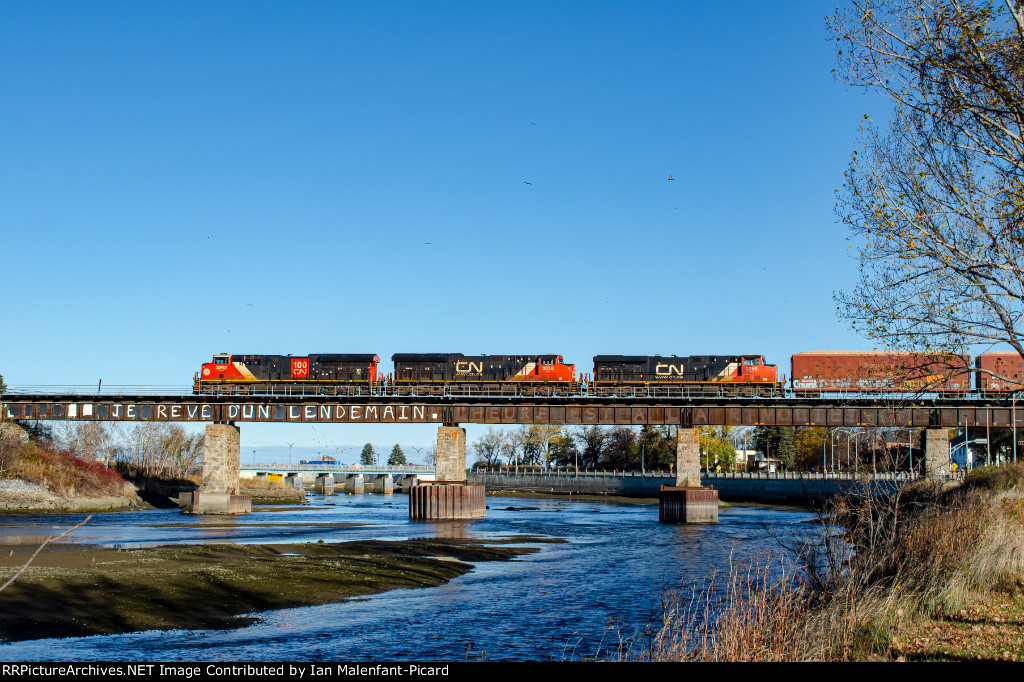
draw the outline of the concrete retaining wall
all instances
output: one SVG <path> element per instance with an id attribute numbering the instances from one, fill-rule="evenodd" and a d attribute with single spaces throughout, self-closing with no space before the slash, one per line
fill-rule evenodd
<path id="1" fill-rule="evenodd" d="M 869 483 L 881 491 L 890 491 L 910 480 L 910 476 L 886 474 L 874 476 L 829 475 L 798 473 L 709 474 L 705 472 L 701 476 L 701 485 L 715 487 L 722 501 L 755 501 L 785 503 L 799 503 L 825 498 Z M 667 473 L 642 475 L 638 472 L 582 472 L 578 474 L 508 473 L 491 473 L 469 472 L 468 483 L 485 486 L 488 491 L 509 491 L 563 494 L 617 495 L 639 497 L 657 497 L 662 485 L 675 486 L 675 476 Z"/>

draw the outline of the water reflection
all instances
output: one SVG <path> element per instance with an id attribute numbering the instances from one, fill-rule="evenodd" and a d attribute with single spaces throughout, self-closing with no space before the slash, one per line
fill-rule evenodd
<path id="1" fill-rule="evenodd" d="M 269 612 L 256 625 L 231 631 L 154 632 L 0 645 L 1 660 L 120 660 L 140 650 L 159 660 L 465 660 L 467 644 L 473 659 L 485 655 L 487 660 L 544 660 L 592 651 L 612 621 L 625 636 L 633 633 L 656 615 L 662 588 L 705 577 L 707 572 L 779 547 L 764 528 L 772 524 L 781 535 L 794 532 L 812 515 L 806 512 L 750 507 L 721 509 L 719 524 L 712 526 L 659 525 L 657 506 L 587 500 L 488 498 L 487 519 L 430 523 L 409 521 L 405 496 L 337 496 L 312 499 L 310 504 L 240 517 L 192 517 L 171 509 L 99 515 L 74 534 L 73 541 L 112 547 L 211 542 L 286 543 L 427 537 L 458 539 L 515 539 L 539 551 L 509 562 L 478 562 L 471 572 L 437 588 L 393 591 L 348 603 Z M 82 519 L 78 514 L 64 517 L 0 517 L 0 538 L 39 534 L 41 526 L 65 529 Z M 538 537 L 566 539 L 564 543 L 537 542 Z"/>

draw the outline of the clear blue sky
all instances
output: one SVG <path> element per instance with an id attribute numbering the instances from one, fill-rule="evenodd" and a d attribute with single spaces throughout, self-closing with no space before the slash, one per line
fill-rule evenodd
<path id="1" fill-rule="evenodd" d="M 763 353 L 788 376 L 791 353 L 824 348 L 871 348 L 836 318 L 832 290 L 852 287 L 857 269 L 831 209 L 864 113 L 883 119 L 886 105 L 832 81 L 834 54 L 823 24 L 828 3 L 682 2 L 274 2 L 9 2 L 0 3 L 0 252 L 6 290 L 0 368 L 8 384 L 186 385 L 212 353 L 376 352 L 389 368 L 393 352 L 558 353 L 588 372 L 593 354 Z M 242 424 L 243 451 L 286 452 L 284 441 L 322 450 L 365 442 L 428 444 L 435 428 L 355 425 L 317 428 Z"/>

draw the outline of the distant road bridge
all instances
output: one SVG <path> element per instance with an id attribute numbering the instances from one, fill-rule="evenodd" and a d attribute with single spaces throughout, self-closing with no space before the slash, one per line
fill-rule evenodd
<path id="1" fill-rule="evenodd" d="M 340 463 L 316 463 L 300 462 L 296 464 L 266 463 L 248 463 L 241 461 L 239 467 L 239 472 L 282 473 L 311 474 L 332 473 L 360 474 L 369 475 L 433 475 L 435 470 L 433 466 L 412 464 L 402 465 L 360 465 Z"/>

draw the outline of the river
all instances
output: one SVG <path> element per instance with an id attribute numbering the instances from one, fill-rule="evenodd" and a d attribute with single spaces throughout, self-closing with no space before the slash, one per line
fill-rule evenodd
<path id="1" fill-rule="evenodd" d="M 194 517 L 167 510 L 99 514 L 70 538 L 74 542 L 129 549 L 171 543 L 284 543 L 372 539 L 397 540 L 420 537 L 503 538 L 520 535 L 539 551 L 511 561 L 480 562 L 471 572 L 435 588 L 395 590 L 346 603 L 265 612 L 257 624 L 233 630 L 162 631 L 0 644 L 0 660 L 36 661 L 57 660 L 265 661 L 286 660 L 360 661 L 567 660 L 592 655 L 600 643 L 631 635 L 656 616 L 661 591 L 766 552 L 782 552 L 765 527 L 774 527 L 780 536 L 790 537 L 806 528 L 811 512 L 749 506 L 721 508 L 718 525 L 667 525 L 658 523 L 658 505 L 598 500 L 488 497 L 487 519 L 444 523 L 409 522 L 406 495 L 340 495 L 313 498 L 303 507 L 257 507 L 251 515 L 240 517 Z M 0 515 L 0 545 L 33 541 L 75 525 L 82 515 Z M 531 542 L 528 535 L 565 539 L 564 543 Z M 329 526 L 341 523 L 364 523 L 360 526 Z"/>

